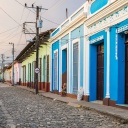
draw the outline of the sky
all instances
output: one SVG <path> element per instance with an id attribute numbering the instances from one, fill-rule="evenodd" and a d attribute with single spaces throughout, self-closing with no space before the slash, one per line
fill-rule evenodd
<path id="1" fill-rule="evenodd" d="M 43 21 L 43 26 L 40 30 L 40 32 L 42 32 L 52 28 L 57 28 L 66 18 L 66 7 L 68 10 L 68 16 L 69 16 L 77 9 L 83 4 L 84 4 L 86 0 L 0 0 L 0 60 L 1 60 L 1 54 L 4 54 L 4 58 L 5 62 L 4 63 L 12 62 L 12 45 L 9 44 L 9 41 L 10 42 L 14 43 L 15 49 L 15 57 L 18 55 L 27 44 L 29 42 L 25 41 L 31 39 L 36 35 L 33 34 L 25 35 L 22 30 L 23 30 L 23 23 L 26 22 L 35 22 L 36 20 L 36 9 L 24 8 L 25 2 L 29 8 L 30 6 L 31 8 L 32 4 L 36 7 L 37 6 L 42 6 L 42 8 L 45 8 L 49 10 L 43 10 L 40 12 L 40 16 Z M 35 25 L 33 24 L 27 24 L 27 28 L 29 31 L 30 32 L 35 32 Z M 0 65 L 1 65 L 1 61 L 0 61 Z"/>

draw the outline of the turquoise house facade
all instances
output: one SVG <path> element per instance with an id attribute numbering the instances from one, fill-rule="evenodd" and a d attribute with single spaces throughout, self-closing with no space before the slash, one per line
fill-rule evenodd
<path id="1" fill-rule="evenodd" d="M 52 61 L 51 59 L 52 66 L 52 70 L 51 74 L 52 78 L 51 77 L 52 82 L 51 87 L 51 91 L 59 94 L 61 93 L 63 84 L 66 83 L 67 85 L 67 95 L 72 97 L 76 97 L 79 88 L 83 88 L 83 58 L 84 34 L 84 24 L 83 22 L 86 17 L 86 14 L 84 13 L 85 5 L 84 5 L 81 7 L 65 21 L 51 34 L 51 37 L 50 42 L 52 42 Z"/>

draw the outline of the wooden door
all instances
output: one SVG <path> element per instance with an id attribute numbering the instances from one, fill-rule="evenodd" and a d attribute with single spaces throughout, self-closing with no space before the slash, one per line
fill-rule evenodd
<path id="1" fill-rule="evenodd" d="M 128 104 L 128 41 L 125 45 L 125 103 Z"/>
<path id="2" fill-rule="evenodd" d="M 103 94 L 104 86 L 104 47 L 103 42 L 101 45 L 100 43 L 97 47 L 97 100 L 103 100 L 103 96 L 104 92 Z"/>

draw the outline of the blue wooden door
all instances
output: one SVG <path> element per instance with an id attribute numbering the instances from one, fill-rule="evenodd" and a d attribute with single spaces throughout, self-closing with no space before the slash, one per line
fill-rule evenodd
<path id="1" fill-rule="evenodd" d="M 128 104 L 128 42 L 126 42 L 125 47 L 125 103 Z"/>

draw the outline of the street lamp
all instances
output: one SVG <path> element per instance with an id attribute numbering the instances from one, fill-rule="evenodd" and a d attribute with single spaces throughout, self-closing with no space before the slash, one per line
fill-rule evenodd
<path id="1" fill-rule="evenodd" d="M 12 51 L 13 58 L 12 67 L 12 86 L 14 86 L 14 43 L 10 43 L 9 41 L 9 45 L 10 44 L 13 46 Z"/>

